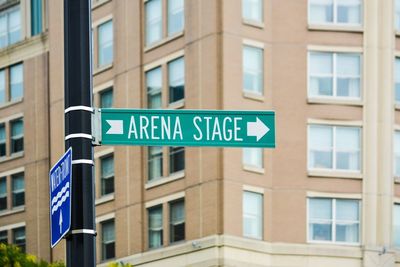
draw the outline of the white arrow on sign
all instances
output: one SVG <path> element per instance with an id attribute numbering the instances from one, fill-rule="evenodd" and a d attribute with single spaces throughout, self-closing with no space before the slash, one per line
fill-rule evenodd
<path id="1" fill-rule="evenodd" d="M 259 141 L 264 135 L 270 131 L 270 130 L 257 116 L 256 121 L 257 122 L 247 122 L 247 135 L 249 136 L 253 136 L 257 137 L 257 141 Z"/>
<path id="2" fill-rule="evenodd" d="M 63 224 L 62 210 L 60 210 L 59 225 L 60 229 L 60 233 L 62 233 L 62 222 Z"/>
<path id="3" fill-rule="evenodd" d="M 106 120 L 106 121 L 110 126 L 109 130 L 105 133 L 108 134 L 115 134 L 119 135 L 123 134 L 123 120 Z"/>

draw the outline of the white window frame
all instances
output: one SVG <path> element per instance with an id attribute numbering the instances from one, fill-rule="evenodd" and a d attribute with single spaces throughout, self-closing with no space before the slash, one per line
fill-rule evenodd
<path id="1" fill-rule="evenodd" d="M 244 39 L 242 43 L 242 66 L 241 70 L 242 76 L 242 91 L 244 95 L 256 96 L 259 97 L 264 97 L 265 93 L 265 75 L 266 71 L 265 62 L 265 50 L 264 43 L 263 43 L 256 41 L 245 39 Z M 261 76 L 261 92 L 254 91 L 244 87 L 245 68 L 243 59 L 244 57 L 244 51 L 246 47 L 248 48 L 261 50 L 262 54 L 262 69 L 260 70 Z"/>
<path id="2" fill-rule="evenodd" d="M 364 0 L 360 0 L 360 22 L 358 23 L 341 23 L 337 22 L 338 17 L 337 10 L 337 0 L 332 0 L 333 2 L 333 22 L 317 23 L 313 23 L 311 20 L 311 4 L 311 0 L 307 0 L 307 13 L 308 25 L 335 26 L 349 28 L 361 28 L 363 25 L 364 5 Z"/>
<path id="3" fill-rule="evenodd" d="M 265 230 L 265 191 L 263 188 L 247 185 L 243 185 L 242 188 L 242 193 L 241 197 L 242 201 L 242 211 L 241 215 L 242 225 L 242 236 L 245 238 L 257 240 L 264 240 Z M 248 236 L 247 237 L 244 233 L 244 212 L 243 208 L 244 200 L 244 196 L 245 192 L 261 195 L 262 199 L 261 206 L 261 236 L 260 238 Z"/>
<path id="4" fill-rule="evenodd" d="M 362 236 L 362 217 L 363 219 L 362 213 L 361 196 L 355 196 L 335 195 L 329 196 L 329 194 L 321 194 L 320 197 L 318 193 L 316 194 L 310 193 L 312 194 L 307 194 L 306 213 L 307 218 L 306 219 L 306 227 L 307 243 L 314 244 L 331 244 L 347 246 L 358 246 L 361 244 Z M 357 222 L 359 226 L 358 233 L 359 238 L 358 242 L 337 242 L 336 239 L 336 200 L 354 200 L 358 201 L 359 217 L 359 221 L 345 221 L 348 222 Z M 323 199 L 323 198 L 332 200 L 332 231 L 331 233 L 332 237 L 332 241 L 314 240 L 310 239 L 310 226 L 309 228 L 310 220 L 310 198 L 319 198 Z"/>

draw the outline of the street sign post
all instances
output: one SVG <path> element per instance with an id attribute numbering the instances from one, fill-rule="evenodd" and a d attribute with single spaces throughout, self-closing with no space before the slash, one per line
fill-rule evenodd
<path id="1" fill-rule="evenodd" d="M 67 152 L 63 156 L 52 168 L 49 173 L 50 201 L 50 214 L 51 236 L 51 247 L 53 248 L 65 235 L 70 230 L 71 222 L 71 202 L 72 172 L 72 150 L 70 147 Z"/>
<path id="2" fill-rule="evenodd" d="M 101 134 L 100 141 L 102 145 L 137 145 L 160 146 L 206 146 L 229 147 L 262 147 L 275 148 L 275 113 L 272 111 L 236 111 L 214 110 L 164 110 L 142 109 L 138 110 L 134 109 L 100 109 L 100 117 L 97 121 L 101 128 L 99 131 Z"/>

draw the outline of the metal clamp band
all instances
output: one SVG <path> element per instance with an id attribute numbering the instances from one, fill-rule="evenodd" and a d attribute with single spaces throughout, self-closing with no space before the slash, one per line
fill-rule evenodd
<path id="1" fill-rule="evenodd" d="M 67 113 L 71 111 L 85 111 L 92 112 L 95 110 L 91 107 L 85 106 L 72 106 L 65 109 L 65 113 Z"/>
<path id="2" fill-rule="evenodd" d="M 72 164 L 85 164 L 94 165 L 94 164 L 93 160 L 85 159 L 79 159 L 75 160 L 72 160 Z"/>
<path id="3" fill-rule="evenodd" d="M 71 233 L 72 234 L 90 234 L 96 236 L 97 234 L 97 232 L 95 230 L 91 229 L 74 229 L 76 230 L 72 230 Z"/>
<path id="4" fill-rule="evenodd" d="M 65 137 L 65 140 L 67 140 L 75 138 L 84 138 L 88 139 L 93 140 L 93 136 L 89 134 L 81 133 L 73 133 L 75 134 L 70 134 Z"/>

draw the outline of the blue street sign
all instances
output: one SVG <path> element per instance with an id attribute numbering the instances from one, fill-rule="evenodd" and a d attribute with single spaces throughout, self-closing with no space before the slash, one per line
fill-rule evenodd
<path id="1" fill-rule="evenodd" d="M 51 247 L 53 248 L 65 235 L 70 230 L 71 222 L 71 202 L 72 172 L 72 150 L 70 147 L 67 152 L 62 157 L 52 168 L 49 173 L 50 203 L 50 214 L 51 236 Z"/>

